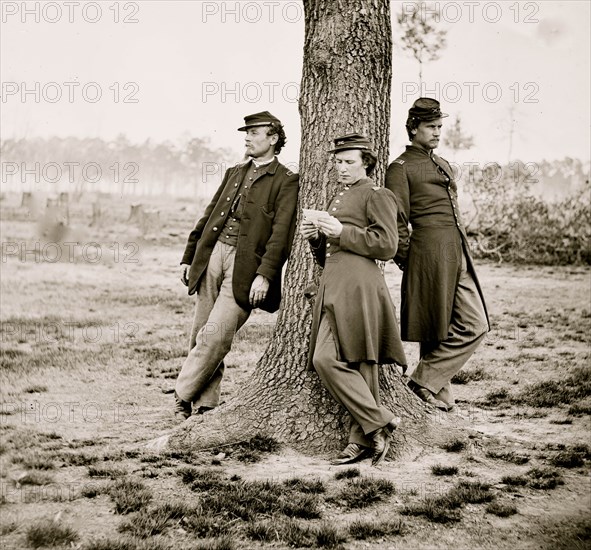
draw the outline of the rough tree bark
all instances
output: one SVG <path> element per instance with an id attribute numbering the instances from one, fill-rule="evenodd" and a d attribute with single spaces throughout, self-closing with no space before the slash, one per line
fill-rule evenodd
<path id="1" fill-rule="evenodd" d="M 391 54 L 390 0 L 304 0 L 306 26 L 300 108 L 302 135 L 300 162 L 300 208 L 324 208 L 336 190 L 336 177 L 327 152 L 335 136 L 354 131 L 363 133 L 372 139 L 380 156 L 374 180 L 382 185 L 388 158 L 388 139 L 390 120 Z M 297 234 L 286 272 L 283 301 L 271 342 L 248 382 L 230 401 L 210 413 L 188 420 L 165 441 L 169 446 L 198 449 L 247 439 L 256 434 L 269 435 L 301 451 L 319 453 L 330 452 L 344 444 L 348 433 L 348 415 L 323 388 L 315 372 L 306 369 L 312 308 L 304 301 L 303 289 L 319 276 L 306 242 Z M 396 436 L 390 455 L 396 456 L 434 438 L 442 430 L 430 430 L 434 423 L 426 408 L 406 387 L 394 367 L 385 366 L 381 369 L 380 380 L 384 404 L 403 418 L 403 424 Z"/>

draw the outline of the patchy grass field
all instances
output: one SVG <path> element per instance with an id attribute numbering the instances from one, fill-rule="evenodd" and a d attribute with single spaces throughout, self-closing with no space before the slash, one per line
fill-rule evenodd
<path id="1" fill-rule="evenodd" d="M 100 228 L 89 228 L 92 206 L 84 202 L 69 205 L 73 228 L 64 240 L 73 244 L 56 247 L 20 205 L 20 197 L 9 195 L 2 202 L 2 291 L 0 395 L 1 472 L 0 533 L 2 548 L 77 548 L 95 550 L 344 548 L 571 549 L 591 548 L 590 493 L 589 489 L 591 386 L 589 364 L 591 324 L 590 271 L 583 268 L 519 268 L 487 264 L 478 266 L 494 328 L 470 363 L 453 382 L 459 405 L 452 414 L 469 427 L 464 438 L 450 437 L 446 444 L 414 458 L 373 469 L 365 462 L 352 468 L 331 466 L 323 457 L 304 456 L 264 438 L 199 453 L 151 453 L 144 443 L 168 431 L 173 424 L 171 390 L 186 350 L 193 305 L 177 278 L 185 237 L 200 210 L 186 201 L 145 200 L 147 206 L 158 207 L 163 226 L 156 237 L 126 223 L 131 200 L 102 197 L 105 215 Z M 228 357 L 224 391 L 226 399 L 249 374 L 269 340 L 275 316 L 254 312 Z M 392 263 L 385 271 L 394 298 L 399 296 L 400 274 Z M 417 360 L 417 346 L 406 346 L 412 364 Z M 473 438 L 473 429 L 486 437 Z"/>

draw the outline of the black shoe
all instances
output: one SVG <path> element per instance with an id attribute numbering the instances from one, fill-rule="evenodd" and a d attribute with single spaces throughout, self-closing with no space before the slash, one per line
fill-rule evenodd
<path id="1" fill-rule="evenodd" d="M 452 394 L 451 395 L 451 390 L 449 390 L 445 387 L 436 394 L 434 394 L 434 398 L 446 404 L 448 408 L 448 411 L 453 411 L 455 404 L 455 400 Z"/>
<path id="2" fill-rule="evenodd" d="M 372 433 L 373 447 L 372 466 L 378 466 L 384 459 L 389 449 L 392 436 L 391 432 L 384 428 L 381 428 Z"/>
<path id="3" fill-rule="evenodd" d="M 387 454 L 390 446 L 394 431 L 397 429 L 401 422 L 400 417 L 395 417 L 383 427 L 373 432 L 372 437 L 373 443 L 372 466 L 378 466 L 383 461 Z"/>
<path id="4" fill-rule="evenodd" d="M 399 417 L 394 417 L 384 428 L 390 432 L 391 433 L 392 433 L 398 428 L 402 421 L 403 420 Z"/>
<path id="5" fill-rule="evenodd" d="M 439 409 L 447 412 L 453 408 L 444 402 L 435 398 L 434 394 L 429 390 L 419 385 L 412 380 L 408 383 L 408 387 L 423 401 Z"/>
<path id="6" fill-rule="evenodd" d="M 354 443 L 349 443 L 338 456 L 331 460 L 331 464 L 336 465 L 341 465 L 350 464 L 361 460 L 370 456 L 372 452 L 371 449 Z"/>
<path id="7" fill-rule="evenodd" d="M 184 420 L 188 419 L 191 415 L 192 411 L 191 403 L 186 401 L 181 400 L 175 390 L 174 394 L 175 402 L 174 413 L 176 418 L 180 420 Z"/>

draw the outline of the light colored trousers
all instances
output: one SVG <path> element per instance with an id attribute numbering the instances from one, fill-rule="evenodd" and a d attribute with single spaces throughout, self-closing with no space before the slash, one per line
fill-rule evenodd
<path id="1" fill-rule="evenodd" d="M 468 270 L 465 256 L 463 253 L 460 276 L 456 294 L 447 339 L 433 345 L 430 350 L 423 354 L 423 348 L 421 352 L 422 356 L 416 368 L 410 375 L 411 380 L 434 393 L 436 398 L 453 405 L 454 399 L 451 390 L 451 378 L 460 371 L 479 345 L 488 330 L 488 323 L 483 303 L 473 278 Z"/>
<path id="2" fill-rule="evenodd" d="M 236 333 L 248 319 L 250 312 L 241 308 L 235 301 L 232 288 L 232 275 L 236 248 L 218 241 L 213 250 L 206 271 L 201 282 L 196 300 L 195 315 L 190 340 L 190 350 L 177 379 L 175 390 L 182 401 L 192 402 L 194 407 L 204 406 L 215 407 L 219 404 L 224 366 L 223 359 L 229 351 Z"/>
<path id="3" fill-rule="evenodd" d="M 333 335 L 327 317 L 322 315 L 319 326 L 316 344 L 313 357 L 313 365 L 324 385 L 335 399 L 346 408 L 351 416 L 351 428 L 349 436 L 349 443 L 356 443 L 367 447 L 371 447 L 371 442 L 366 435 L 384 426 L 394 418 L 394 414 L 380 404 L 378 378 L 378 365 L 366 363 L 348 363 L 341 360 L 338 345 Z"/>

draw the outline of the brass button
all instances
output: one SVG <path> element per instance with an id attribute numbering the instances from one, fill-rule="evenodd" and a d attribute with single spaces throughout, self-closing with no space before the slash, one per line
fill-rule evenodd
<path id="1" fill-rule="evenodd" d="M 332 211 L 336 211 L 337 209 L 338 208 L 334 207 L 333 206 Z"/>
<path id="2" fill-rule="evenodd" d="M 230 201 L 231 200 L 230 197 L 226 197 L 228 198 L 225 200 Z"/>
<path id="3" fill-rule="evenodd" d="M 222 211 L 220 215 L 223 216 L 224 216 L 224 212 Z"/>
<path id="4" fill-rule="evenodd" d="M 213 230 L 213 231 L 217 231 L 218 229 L 218 227 L 214 227 Z"/>
<path id="5" fill-rule="evenodd" d="M 326 256 L 327 258 L 330 257 L 330 253 L 326 253 Z"/>
<path id="6" fill-rule="evenodd" d="M 332 245 L 330 243 L 327 243 L 326 247 L 328 248 Z"/>
<path id="7" fill-rule="evenodd" d="M 337 199 L 336 202 L 336 204 L 339 204 L 340 202 L 341 201 Z"/>

